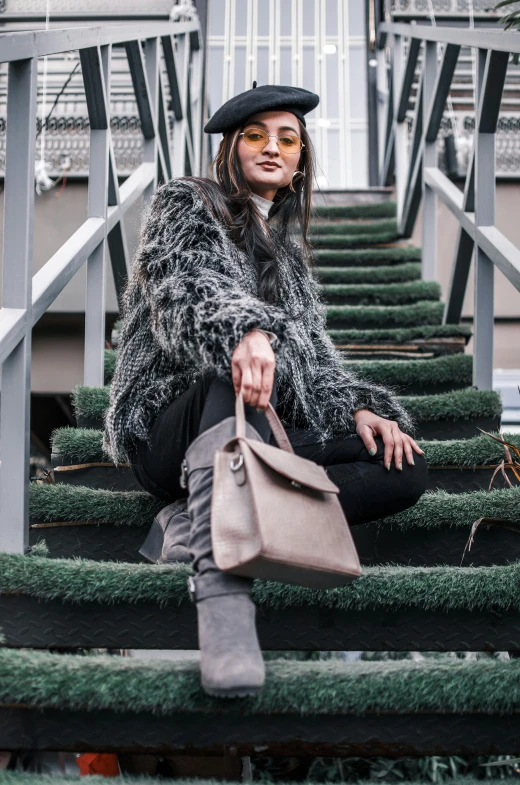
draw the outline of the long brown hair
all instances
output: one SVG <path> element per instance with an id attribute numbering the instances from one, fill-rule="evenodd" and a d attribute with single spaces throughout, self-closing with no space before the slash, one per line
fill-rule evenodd
<path id="1" fill-rule="evenodd" d="M 315 156 L 311 138 L 302 124 L 298 119 L 300 135 L 305 146 L 300 155 L 297 171 L 303 172 L 303 176 L 296 174 L 290 185 L 278 188 L 269 217 L 269 232 L 265 233 L 260 222 L 262 218 L 255 203 L 251 198 L 252 192 L 244 176 L 238 155 L 237 146 L 240 132 L 245 125 L 224 134 L 215 157 L 211 162 L 209 168 L 214 179 L 189 177 L 185 178 L 196 182 L 210 208 L 218 219 L 226 226 L 231 240 L 249 257 L 257 274 L 259 294 L 266 302 L 276 303 L 278 298 L 278 274 L 276 258 L 277 250 L 281 245 L 288 249 L 291 243 L 289 231 L 299 232 L 302 257 L 306 264 L 312 265 L 312 255 L 307 236 L 311 213 L 312 188 L 315 165 Z"/>

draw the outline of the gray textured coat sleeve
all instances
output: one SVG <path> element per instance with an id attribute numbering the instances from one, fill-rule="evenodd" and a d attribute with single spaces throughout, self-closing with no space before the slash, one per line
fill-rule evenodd
<path id="1" fill-rule="evenodd" d="M 287 326 L 287 316 L 281 309 L 262 301 L 237 281 L 232 271 L 236 271 L 235 266 L 223 263 L 222 255 L 214 252 L 216 246 L 222 247 L 224 228 L 214 222 L 208 225 L 206 205 L 193 186 L 178 180 L 173 180 L 156 191 L 135 263 L 135 273 L 139 279 L 144 297 L 150 307 L 152 331 L 161 348 L 175 363 L 196 365 L 201 371 L 210 368 L 222 377 L 230 374 L 232 352 L 245 335 L 255 327 L 275 333 L 274 351 L 282 350 Z"/>

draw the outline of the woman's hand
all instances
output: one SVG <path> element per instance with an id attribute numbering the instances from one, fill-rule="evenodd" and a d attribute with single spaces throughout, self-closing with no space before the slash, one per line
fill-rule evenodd
<path id="1" fill-rule="evenodd" d="M 242 392 L 244 402 L 264 411 L 267 407 L 271 396 L 274 381 L 275 361 L 275 356 L 269 340 L 266 335 L 258 330 L 251 330 L 236 347 L 232 356 L 232 378 L 236 395 Z"/>
<path id="2" fill-rule="evenodd" d="M 356 424 L 356 431 L 363 441 L 368 452 L 373 455 L 378 450 L 373 437 L 378 434 L 382 437 L 385 446 L 384 455 L 384 465 L 389 471 L 393 455 L 398 470 L 402 470 L 403 451 L 406 456 L 408 463 L 414 466 L 413 450 L 422 455 L 423 451 L 418 445 L 416 441 L 408 435 L 401 431 L 397 422 L 380 417 L 368 409 L 363 409 L 355 412 L 354 417 Z"/>

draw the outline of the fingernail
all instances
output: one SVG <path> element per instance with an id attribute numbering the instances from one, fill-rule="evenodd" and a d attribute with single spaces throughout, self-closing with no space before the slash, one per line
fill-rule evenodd
<path id="1" fill-rule="evenodd" d="M 385 464 L 385 468 L 388 470 L 390 470 L 390 462 L 389 462 Z"/>
<path id="2" fill-rule="evenodd" d="M 415 466 L 415 462 L 413 456 L 412 456 L 411 460 L 411 464 Z"/>
<path id="3" fill-rule="evenodd" d="M 402 464 L 401 462 L 397 465 L 397 469 L 400 471 L 402 471 Z"/>
<path id="4" fill-rule="evenodd" d="M 372 456 L 374 456 L 376 454 L 377 450 L 377 448 L 373 447 L 369 450 L 369 455 Z"/>

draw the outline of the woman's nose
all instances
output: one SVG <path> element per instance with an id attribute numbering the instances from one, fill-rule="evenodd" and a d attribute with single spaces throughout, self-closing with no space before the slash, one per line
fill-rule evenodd
<path id="1" fill-rule="evenodd" d="M 263 152 L 267 151 L 271 153 L 279 153 L 276 137 L 270 137 L 263 149 Z"/>

